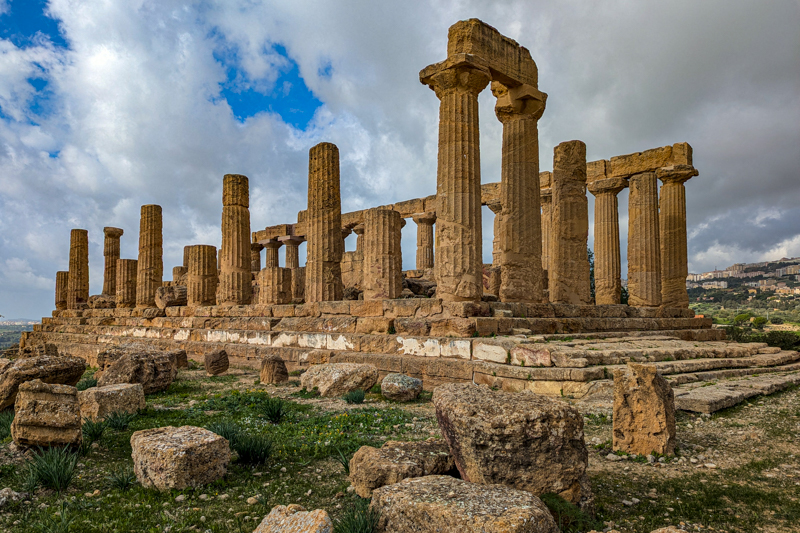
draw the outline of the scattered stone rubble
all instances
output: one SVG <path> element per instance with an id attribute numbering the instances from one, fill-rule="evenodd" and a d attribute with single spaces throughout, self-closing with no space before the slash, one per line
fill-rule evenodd
<path id="1" fill-rule="evenodd" d="M 11 426 L 12 438 L 17 445 L 46 447 L 55 446 L 79 446 L 82 440 L 80 407 L 77 396 L 77 389 L 73 386 L 57 384 L 48 384 L 37 379 L 20 384 L 15 404 L 15 416 Z"/>
<path id="2" fill-rule="evenodd" d="M 374 366 L 363 364 L 340 363 L 314 365 L 301 376 L 301 386 L 309 391 L 316 389 L 322 397 L 340 397 L 350 392 L 358 389 L 367 391 L 374 386 L 378 378 L 378 372 Z"/>
<path id="3" fill-rule="evenodd" d="M 19 387 L 24 383 L 36 379 L 48 384 L 62 384 L 74 386 L 78 383 L 87 366 L 83 359 L 76 357 L 46 356 L 46 355 L 13 360 L 0 359 L 0 411 L 14 405 Z"/>
<path id="4" fill-rule="evenodd" d="M 95 422 L 101 421 L 113 413 L 135 413 L 145 408 L 146 404 L 144 390 L 140 383 L 133 384 L 119 384 L 100 387 L 94 387 L 78 392 L 78 397 L 81 417 Z"/>
<path id="5" fill-rule="evenodd" d="M 261 361 L 260 376 L 260 382 L 263 384 L 277 384 L 287 382 L 289 377 L 288 371 L 285 363 L 279 356 L 274 355 L 264 357 Z"/>
<path id="6" fill-rule="evenodd" d="M 229 360 L 227 352 L 225 350 L 219 349 L 205 354 L 204 359 L 204 366 L 208 376 L 214 376 L 223 374 L 229 369 Z"/>
<path id="7" fill-rule="evenodd" d="M 419 396 L 423 389 L 423 384 L 422 380 L 401 374 L 397 373 L 392 373 L 384 377 L 381 383 L 381 392 L 384 397 L 391 400 L 401 402 L 406 402 L 414 400 Z"/>
<path id="8" fill-rule="evenodd" d="M 105 387 L 110 385 L 138 383 L 142 385 L 145 394 L 151 394 L 167 389 L 174 380 L 177 374 L 177 363 L 174 356 L 170 357 L 169 353 L 152 351 L 150 352 L 127 352 L 123 354 L 104 369 L 97 383 L 98 387 Z"/>

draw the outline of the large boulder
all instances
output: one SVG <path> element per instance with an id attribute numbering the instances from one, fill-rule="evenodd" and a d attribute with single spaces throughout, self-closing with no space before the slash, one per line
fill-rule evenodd
<path id="1" fill-rule="evenodd" d="M 92 387 L 86 390 L 78 392 L 78 399 L 80 406 L 80 411 L 82 419 L 88 419 L 96 422 L 104 419 L 109 415 L 115 412 L 134 413 L 145 408 L 146 404 L 143 387 L 138 383 L 133 384 L 119 384 L 100 387 Z"/>
<path id="2" fill-rule="evenodd" d="M 173 427 L 168 426 L 134 432 L 131 437 L 132 457 L 137 480 L 144 487 L 153 487 L 159 490 L 180 489 L 203 486 L 225 476 L 231 456 L 228 440 L 206 429 L 192 426 Z"/>
<path id="3" fill-rule="evenodd" d="M 486 385 L 462 384 L 447 384 L 436 387 L 433 397 L 438 422 L 444 438 L 448 443 L 456 465 L 464 480 L 481 484 L 503 484 L 536 494 L 555 493 L 572 503 L 579 504 L 590 499 L 587 488 L 586 475 L 588 452 L 584 442 L 583 417 L 577 410 L 564 402 L 534 394 L 528 391 L 513 393 L 491 390 Z"/>
<path id="4" fill-rule="evenodd" d="M 383 396 L 388 399 L 400 402 L 405 402 L 415 400 L 423 390 L 423 383 L 420 379 L 398 373 L 390 373 L 381 381 L 381 391 Z"/>
<path id="5" fill-rule="evenodd" d="M 260 377 L 261 384 L 276 384 L 288 381 L 289 376 L 287 366 L 281 357 L 275 354 L 266 356 L 261 360 Z"/>
<path id="6" fill-rule="evenodd" d="M 86 369 L 86 364 L 84 360 L 77 357 L 63 356 L 50 356 L 45 355 L 13 360 L 0 359 L 0 411 L 4 410 L 14 404 L 19 386 L 23 383 L 36 379 L 49 384 L 64 384 L 73 386 L 77 384 Z"/>
<path id="7" fill-rule="evenodd" d="M 501 485 L 479 485 L 447 476 L 428 476 L 408 479 L 376 489 L 373 493 L 371 507 L 380 511 L 379 531 L 387 533 L 487 533 L 559 533 L 558 529 L 550 512 L 541 500 L 532 493 Z"/>
<path id="8" fill-rule="evenodd" d="M 433 475 L 447 474 L 455 470 L 455 464 L 447 444 L 444 440 L 432 438 L 421 442 L 406 442 L 388 441 L 380 449 L 368 446 L 361 447 L 350 461 L 350 479 L 356 493 L 363 498 L 370 497 L 374 489 L 399 482 L 403 479 Z"/>
<path id="9" fill-rule="evenodd" d="M 73 386 L 57 384 L 47 384 L 37 379 L 20 384 L 15 406 L 15 416 L 11 426 L 12 439 L 19 446 L 79 446 L 82 440 L 80 408 L 77 397 L 77 389 Z"/>
<path id="10" fill-rule="evenodd" d="M 658 373 L 655 365 L 629 363 L 625 370 L 614 371 L 613 436 L 613 449 L 641 455 L 656 453 L 666 455 L 674 454 L 676 443 L 676 427 L 674 393 L 669 383 Z"/>
<path id="11" fill-rule="evenodd" d="M 288 506 L 279 505 L 273 508 L 256 529 L 253 533 L 333 533 L 333 524 L 327 512 L 321 509 L 317 509 L 310 512 L 298 504 L 292 504 Z"/>
<path id="12" fill-rule="evenodd" d="M 326 363 L 328 364 L 312 365 L 301 377 L 301 386 L 307 390 L 317 389 L 322 397 L 340 397 L 352 391 L 359 389 L 367 391 L 374 386 L 378 378 L 378 371 L 374 366 L 366 364 L 350 363 Z"/>
<path id="13" fill-rule="evenodd" d="M 177 365 L 167 352 L 129 352 L 123 354 L 119 358 L 109 365 L 99 378 L 97 385 L 102 388 L 111 385 L 130 383 L 138 383 L 142 385 L 145 394 L 150 394 L 164 390 L 173 382 L 177 374 Z"/>
<path id="14" fill-rule="evenodd" d="M 165 354 L 172 362 L 176 369 L 184 368 L 188 368 L 188 360 L 186 351 L 181 349 L 175 350 L 164 350 L 152 345 L 140 342 L 132 342 L 108 347 L 98 353 L 96 360 L 98 368 L 95 377 L 99 379 L 104 371 L 108 368 L 116 361 L 125 355 L 134 354 Z"/>
<path id="15" fill-rule="evenodd" d="M 204 355 L 204 364 L 207 375 L 214 376 L 222 374 L 228 370 L 229 366 L 229 358 L 227 353 L 224 349 L 220 349 L 209 352 Z"/>

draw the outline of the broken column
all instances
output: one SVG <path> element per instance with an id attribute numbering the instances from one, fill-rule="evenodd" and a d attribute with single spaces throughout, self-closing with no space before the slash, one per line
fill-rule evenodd
<path id="1" fill-rule="evenodd" d="M 584 142 L 575 140 L 564 142 L 555 147 L 552 182 L 552 204 L 551 251 L 549 281 L 549 289 L 550 301 L 556 303 L 591 304 L 590 273 L 587 250 L 588 228 L 588 201 L 586 195 L 586 148 Z"/>
<path id="2" fill-rule="evenodd" d="M 646 172 L 633 175 L 629 178 L 629 219 L 628 242 L 628 280 L 629 306 L 659 307 L 661 303 L 661 269 L 658 200 L 658 186 L 655 172 Z"/>
<path id="3" fill-rule="evenodd" d="M 501 212 L 499 216 L 499 247 L 501 278 L 499 297 L 503 302 L 541 302 L 543 295 L 543 283 L 539 169 L 538 122 L 544 111 L 547 96 L 535 87 L 527 84 L 508 86 L 493 80 L 492 91 L 497 98 L 495 113 L 503 125 L 502 164 L 500 191 Z"/>
<path id="4" fill-rule="evenodd" d="M 698 171 L 690 165 L 676 165 L 656 170 L 656 177 L 663 182 L 660 193 L 660 221 L 661 285 L 662 306 L 674 308 L 688 308 L 689 301 L 685 282 L 688 275 L 688 263 L 686 217 L 685 182 L 692 177 L 698 175 Z"/>
<path id="5" fill-rule="evenodd" d="M 157 289 L 162 286 L 163 274 L 163 263 L 162 208 L 158 205 L 145 205 L 141 207 L 138 262 L 137 266 L 136 301 L 136 308 L 142 308 L 155 307 L 155 294 Z"/>
<path id="6" fill-rule="evenodd" d="M 279 267 L 279 250 L 283 243 L 277 240 L 270 240 L 263 246 L 267 249 L 266 255 L 266 259 L 265 268 L 270 268 Z"/>
<path id="7" fill-rule="evenodd" d="M 125 233 L 123 229 L 111 227 L 104 227 L 104 257 L 105 261 L 104 268 L 104 280 L 102 294 L 109 296 L 115 296 L 116 292 L 116 263 L 120 256 L 120 237 Z"/>
<path id="8" fill-rule="evenodd" d="M 640 455 L 647 455 L 655 453 L 666 455 L 674 455 L 676 444 L 676 429 L 674 393 L 669 383 L 659 374 L 656 366 L 629 362 L 625 370 L 614 370 L 613 437 L 613 449 Z"/>
<path id="9" fill-rule="evenodd" d="M 429 66 L 420 73 L 420 81 L 429 86 L 440 100 L 437 181 L 437 208 L 435 270 L 438 297 L 446 301 L 480 301 L 483 294 L 482 263 L 481 193 L 478 95 L 488 84 L 491 76 L 488 68 L 474 61 L 469 54 L 454 54 L 447 61 Z"/>
<path id="10" fill-rule="evenodd" d="M 191 307 L 204 306 L 212 306 L 216 304 L 216 295 L 218 283 L 217 256 L 216 247 L 209 245 L 196 245 L 188 247 L 187 302 L 187 306 Z"/>
<path id="11" fill-rule="evenodd" d="M 119 259 L 117 262 L 116 297 L 116 308 L 134 308 L 136 305 L 137 291 L 138 261 L 133 259 Z"/>
<path id="12" fill-rule="evenodd" d="M 259 304 L 286 304 L 291 303 L 293 297 L 292 290 L 292 270 L 288 268 L 283 268 L 277 267 L 267 267 L 260 271 L 258 275 L 259 287 Z"/>
<path id="13" fill-rule="evenodd" d="M 260 272 L 261 268 L 261 252 L 264 248 L 264 245 L 257 243 L 251 243 L 251 264 L 250 268 L 251 272 Z"/>
<path id="14" fill-rule="evenodd" d="M 81 229 L 72 229 L 70 236 L 70 244 L 69 269 L 67 291 L 67 309 L 80 309 L 88 303 L 89 293 L 89 273 L 88 250 L 88 231 Z"/>
<path id="15" fill-rule="evenodd" d="M 420 213 L 412 215 L 412 219 L 417 225 L 417 240 L 416 263 L 416 270 L 422 270 L 434 268 L 434 242 L 433 225 L 436 221 L 436 217 L 435 213 Z"/>
<path id="16" fill-rule="evenodd" d="M 591 168 L 588 172 L 587 189 L 595 196 L 594 213 L 595 221 L 594 230 L 595 292 L 595 301 L 596 305 L 619 304 L 621 300 L 621 267 L 618 210 L 618 193 L 628 185 L 624 179 L 620 178 L 607 177 L 607 160 L 592 162 Z"/>
<path id="17" fill-rule="evenodd" d="M 56 274 L 55 303 L 57 311 L 67 309 L 67 292 L 69 273 L 68 271 L 58 271 Z"/>
<path id="18" fill-rule="evenodd" d="M 309 155 L 309 177 L 308 208 L 306 214 L 307 260 L 305 270 L 305 299 L 307 303 L 313 302 L 343 300 L 343 286 L 341 272 L 341 262 L 344 248 L 342 236 L 339 161 L 339 150 L 333 143 L 321 143 L 311 148 Z"/>
<path id="19" fill-rule="evenodd" d="M 252 296 L 250 242 L 249 183 L 247 176 L 232 174 L 226 174 L 223 179 L 222 240 L 220 251 L 220 265 L 219 290 L 217 305 L 229 306 L 250 304 Z"/>
<path id="20" fill-rule="evenodd" d="M 373 208 L 366 211 L 364 218 L 364 248 L 363 271 L 364 299 L 391 299 L 399 297 L 402 289 L 401 217 L 399 212 L 389 209 Z"/>

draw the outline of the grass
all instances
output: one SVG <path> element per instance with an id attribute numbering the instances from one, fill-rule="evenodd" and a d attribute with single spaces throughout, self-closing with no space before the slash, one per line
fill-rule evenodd
<path id="1" fill-rule="evenodd" d="M 541 494 L 540 498 L 547 507 L 562 533 L 582 533 L 593 529 L 602 530 L 603 524 L 582 511 L 575 505 L 567 501 L 558 495 L 550 493 Z"/>
<path id="2" fill-rule="evenodd" d="M 81 428 L 84 443 L 88 443 L 88 445 L 100 440 L 107 426 L 106 421 L 93 421 L 85 418 Z"/>
<path id="3" fill-rule="evenodd" d="M 107 477 L 107 481 L 112 488 L 122 491 L 126 491 L 136 484 L 136 477 L 133 468 L 122 466 L 113 469 Z"/>
<path id="4" fill-rule="evenodd" d="M 350 474 L 350 462 L 353 456 L 353 453 L 347 453 L 340 448 L 336 448 L 335 453 L 332 457 L 339 463 L 341 464 L 343 468 L 346 475 L 349 476 Z"/>
<path id="5" fill-rule="evenodd" d="M 10 430 L 15 414 L 14 409 L 8 409 L 0 413 L 0 443 L 12 435 Z"/>
<path id="6" fill-rule="evenodd" d="M 273 444 L 270 438 L 261 434 L 239 434 L 235 439 L 233 447 L 238 455 L 238 461 L 245 464 L 256 465 L 266 463 L 272 454 Z"/>
<path id="7" fill-rule="evenodd" d="M 268 420 L 274 424 L 278 424 L 281 422 L 288 412 L 287 405 L 281 398 L 271 398 L 265 403 L 264 410 L 264 415 Z"/>
<path id="8" fill-rule="evenodd" d="M 346 403 L 351 404 L 362 404 L 366 396 L 365 392 L 360 389 L 356 389 L 345 394 L 342 398 Z"/>
<path id="9" fill-rule="evenodd" d="M 136 414 L 122 411 L 115 411 L 108 415 L 105 420 L 107 427 L 117 431 L 122 431 L 128 428 L 131 421 L 135 418 Z"/>
<path id="10" fill-rule="evenodd" d="M 67 448 L 54 447 L 44 450 L 40 448 L 27 463 L 28 473 L 28 483 L 33 484 L 35 479 L 36 484 L 60 493 L 67 489 L 74 478 L 78 457 L 76 453 Z"/>
<path id="11" fill-rule="evenodd" d="M 380 517 L 380 512 L 370 508 L 370 499 L 357 498 L 344 508 L 344 512 L 334 520 L 334 524 L 333 533 L 373 533 L 377 531 L 378 524 Z"/>

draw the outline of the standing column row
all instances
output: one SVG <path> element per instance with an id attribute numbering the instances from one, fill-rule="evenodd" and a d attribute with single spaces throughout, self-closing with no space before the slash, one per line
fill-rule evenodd
<path id="1" fill-rule="evenodd" d="M 66 305 L 66 309 L 78 309 L 83 307 L 88 303 L 89 293 L 89 273 L 88 250 L 88 231 L 83 229 L 72 229 L 70 235 L 70 245 L 68 278 L 67 282 Z"/>
<path id="2" fill-rule="evenodd" d="M 661 306 L 661 261 L 657 179 L 654 171 L 634 175 L 629 178 L 629 219 L 628 242 L 628 280 L 629 306 L 656 307 Z"/>
<path id="3" fill-rule="evenodd" d="M 693 167 L 688 165 L 677 165 L 656 170 L 656 177 L 663 182 L 660 193 L 660 208 L 659 212 L 661 268 L 661 305 L 665 307 L 680 308 L 688 308 L 689 302 L 686 287 L 686 279 L 688 275 L 688 262 L 686 216 L 685 182 L 692 177 L 698 175 L 698 171 Z"/>

